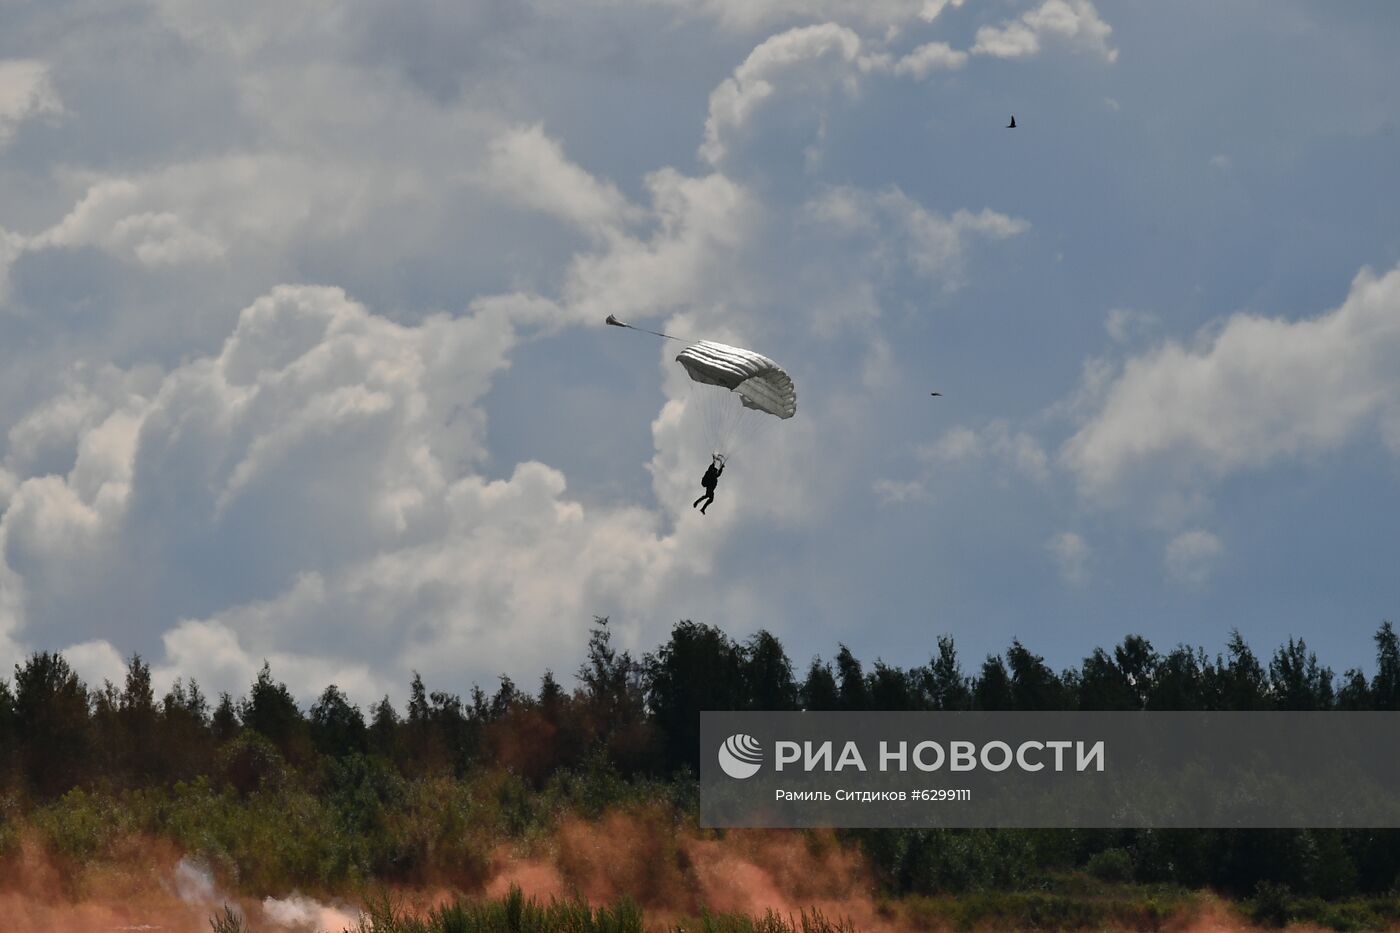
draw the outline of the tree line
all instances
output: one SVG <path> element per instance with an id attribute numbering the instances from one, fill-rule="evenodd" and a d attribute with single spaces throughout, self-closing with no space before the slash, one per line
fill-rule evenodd
<path id="1" fill-rule="evenodd" d="M 796 669 L 777 637 L 764 630 L 738 641 L 714 626 L 682 620 L 657 649 L 637 657 L 615 645 L 606 619 L 598 619 L 570 689 L 547 670 L 533 693 L 502 676 L 493 690 L 431 691 L 415 673 L 406 706 L 398 708 L 386 697 L 362 710 L 333 684 L 305 709 L 265 663 L 244 696 L 207 697 L 196 681 L 177 681 L 158 698 L 147 662 L 132 656 L 121 685 L 87 686 L 59 653 L 35 652 L 0 682 L 0 832 L 8 813 L 83 804 L 82 794 L 149 808 L 157 795 L 191 786 L 252 807 L 298 787 L 332 809 L 349 829 L 379 826 L 413 786 L 440 788 L 497 774 L 507 777 L 500 812 L 531 811 L 523 793 L 547 797 L 561 786 L 592 788 L 603 801 L 625 800 L 625 786 L 668 787 L 683 812 L 693 798 L 700 710 L 1400 710 L 1400 640 L 1388 622 L 1376 630 L 1374 674 L 1350 669 L 1338 677 L 1299 639 L 1291 638 L 1265 657 L 1257 656 L 1236 631 L 1216 656 L 1183 644 L 1163 652 L 1136 634 L 1058 673 L 1020 641 L 966 669 L 950 637 L 939 637 L 927 662 L 904 668 L 878 660 L 866 665 L 842 644 L 835 655 Z M 882 830 L 845 833 L 862 847 L 892 893 L 1024 887 L 1052 870 L 1087 870 L 1107 880 L 1207 885 L 1249 895 L 1261 881 L 1327 897 L 1391 891 L 1400 883 L 1400 834 L 1394 831 L 1092 830 Z M 399 862 L 365 856 L 365 871 Z"/>
<path id="2" fill-rule="evenodd" d="M 682 620 L 659 648 L 638 658 L 615 647 L 606 619 L 597 619 L 571 690 L 546 671 L 533 695 L 503 675 L 492 693 L 474 685 L 466 695 L 428 688 L 416 673 L 403 711 L 386 697 L 362 711 L 334 684 L 304 710 L 265 663 L 244 697 L 207 697 L 195 680 L 178 681 L 158 700 L 147 662 L 132 656 L 122 685 L 87 686 L 59 653 L 37 652 L 15 667 L 12 680 L 0 679 L 0 786 L 49 799 L 74 787 L 127 788 L 189 779 L 231 764 L 229 756 L 266 744 L 293 767 L 313 764 L 319 756 L 379 755 L 406 774 L 449 772 L 461 775 L 476 767 L 503 768 L 536 782 L 600 749 L 623 777 L 698 770 L 700 710 L 1400 710 L 1400 640 L 1388 621 L 1375 632 L 1376 666 L 1371 678 L 1355 668 L 1338 677 L 1299 639 L 1290 638 L 1262 660 L 1235 631 L 1221 654 L 1181 644 L 1162 654 L 1145 638 L 1132 634 L 1111 650 L 1097 648 L 1078 665 L 1057 673 L 1019 640 L 967 672 L 950 637 L 941 636 L 928 662 L 906 668 L 876 660 L 867 667 L 843 643 L 831 661 L 817 657 L 799 673 L 778 639 L 765 630 L 739 642 L 715 626 Z"/>

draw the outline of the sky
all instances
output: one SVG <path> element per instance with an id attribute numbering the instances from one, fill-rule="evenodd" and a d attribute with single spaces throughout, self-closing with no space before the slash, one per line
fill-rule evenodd
<path id="1" fill-rule="evenodd" d="M 922 664 L 949 633 L 970 667 L 1018 638 L 1058 669 L 1136 632 L 1164 650 L 1183 642 L 1218 652 L 1236 627 L 1261 653 L 1299 636 L 1337 671 L 1370 664 L 1377 625 L 1400 614 L 1400 134 L 1400 6 L 1376 2 L 1069 0 L 272 0 L 0 0 L 0 671 L 36 650 L 60 650 L 88 681 L 121 680 L 126 659 L 139 652 L 162 685 L 194 676 L 208 693 L 243 691 L 264 662 L 304 700 L 334 681 L 359 702 L 404 695 L 415 670 L 436 690 L 573 673 L 597 615 L 634 654 L 654 649 L 681 618 L 717 625 L 740 640 L 762 628 L 778 634 L 798 667 L 845 644 L 864 660 Z M 797 416 L 766 423 L 732 457 L 708 515 L 690 509 L 713 447 L 674 342 L 602 325 L 608 313 L 649 329 L 751 347 L 781 363 L 797 385 Z"/>

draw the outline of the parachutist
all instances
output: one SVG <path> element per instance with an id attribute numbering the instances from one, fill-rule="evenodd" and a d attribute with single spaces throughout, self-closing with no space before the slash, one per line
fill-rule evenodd
<path id="1" fill-rule="evenodd" d="M 692 508 L 699 506 L 702 501 L 706 504 L 699 509 L 704 515 L 708 506 L 714 501 L 715 491 L 719 478 L 725 467 L 725 460 L 723 456 L 715 454 L 701 481 L 702 486 L 705 490 L 705 494 L 700 497 L 692 504 Z"/>

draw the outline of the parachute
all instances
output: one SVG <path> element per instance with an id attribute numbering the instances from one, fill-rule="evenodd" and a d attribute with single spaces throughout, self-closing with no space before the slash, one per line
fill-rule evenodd
<path id="1" fill-rule="evenodd" d="M 748 441 L 770 416 L 784 421 L 794 416 L 796 409 L 795 385 L 789 375 L 773 360 L 753 351 L 712 341 L 700 341 L 685 348 L 676 358 L 692 380 L 691 400 L 702 413 L 707 439 L 715 454 L 728 455 L 737 447 Z"/>
<path id="2" fill-rule="evenodd" d="M 700 411 L 704 421 L 707 441 L 715 455 L 722 460 L 773 418 L 784 420 L 792 418 L 796 410 L 796 392 L 792 379 L 775 361 L 754 351 L 711 341 L 699 341 L 686 347 L 676 358 L 691 378 L 690 404 Z M 682 338 L 626 323 L 609 314 L 605 324 L 643 332 L 669 340 Z"/>

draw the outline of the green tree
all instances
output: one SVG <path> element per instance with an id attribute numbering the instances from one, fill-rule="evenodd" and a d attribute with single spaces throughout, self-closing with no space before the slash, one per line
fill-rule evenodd
<path id="1" fill-rule="evenodd" d="M 969 709 L 971 705 L 971 692 L 957 656 L 953 638 L 945 635 L 937 638 L 938 652 L 929 665 L 923 689 L 927 697 L 930 709 L 952 711 Z"/>
<path id="2" fill-rule="evenodd" d="M 1156 668 L 1155 675 L 1146 702 L 1147 709 L 1169 711 L 1199 711 L 1211 708 L 1214 701 L 1208 681 L 1209 663 L 1203 649 L 1179 645 L 1162 659 Z"/>
<path id="3" fill-rule="evenodd" d="M 973 686 L 973 708 L 978 710 L 997 711 L 1014 709 L 1010 677 L 1002 658 L 996 655 L 988 655 Z"/>
<path id="4" fill-rule="evenodd" d="M 150 668 L 138 655 L 133 655 L 128 663 L 124 688 L 118 701 L 117 716 L 122 747 L 121 766 L 125 774 L 139 785 L 160 773 L 160 752 L 157 733 L 159 715 L 152 686 Z"/>
<path id="5" fill-rule="evenodd" d="M 750 638 L 743 649 L 741 669 L 744 686 L 745 708 L 757 710 L 795 710 L 798 704 L 798 690 L 791 663 L 778 639 L 766 630 L 761 630 Z"/>
<path id="6" fill-rule="evenodd" d="M 840 708 L 840 696 L 835 677 L 829 664 L 822 662 L 820 658 L 814 658 L 810 664 L 807 674 L 799 693 L 801 707 L 806 710 L 821 711 L 835 710 Z"/>
<path id="7" fill-rule="evenodd" d="M 1092 654 L 1084 660 L 1077 682 L 1077 708 L 1084 710 L 1134 710 L 1138 701 L 1136 693 L 1128 678 L 1111 657 L 1102 648 L 1096 648 Z"/>
<path id="8" fill-rule="evenodd" d="M 1389 621 L 1384 621 L 1374 637 L 1377 650 L 1377 671 L 1372 680 L 1370 693 L 1372 702 L 1372 708 L 1379 710 L 1400 710 L 1400 642 Z"/>
<path id="9" fill-rule="evenodd" d="M 746 707 L 744 659 L 741 649 L 720 629 L 686 620 L 673 626 L 670 638 L 656 653 L 645 658 L 647 704 L 660 735 L 666 769 L 688 768 L 699 773 L 699 715 L 702 710 L 734 710 Z"/>
<path id="10" fill-rule="evenodd" d="M 1145 709 L 1148 705 L 1148 699 L 1155 687 L 1158 669 L 1162 660 L 1149 641 L 1138 635 L 1130 635 L 1113 651 L 1116 665 L 1126 679 L 1134 699 L 1131 709 Z"/>
<path id="11" fill-rule="evenodd" d="M 1030 652 L 1017 638 L 1008 650 L 1007 659 L 1011 674 L 1012 703 L 1015 709 L 1031 711 L 1052 711 L 1066 708 L 1063 686 L 1059 678 L 1044 662 L 1043 657 Z"/>
<path id="12" fill-rule="evenodd" d="M 91 739 L 88 691 L 59 653 L 40 652 L 30 656 L 24 665 L 15 667 L 13 704 L 19 756 L 29 787 L 40 797 L 55 797 L 82 783 L 87 776 Z"/>
<path id="13" fill-rule="evenodd" d="M 861 663 L 845 644 L 839 644 L 839 651 L 835 660 L 835 670 L 841 709 L 855 711 L 871 709 L 871 701 Z"/>
<path id="14" fill-rule="evenodd" d="M 343 693 L 335 684 L 326 687 L 310 711 L 310 728 L 313 745 L 321 754 L 337 757 L 353 754 L 361 754 L 367 750 L 367 732 L 362 713 L 358 707 L 350 703 Z"/>
<path id="15" fill-rule="evenodd" d="M 221 744 L 230 741 L 238 735 L 241 729 L 241 725 L 239 721 L 237 705 L 228 692 L 221 692 L 220 701 L 211 718 L 211 730 L 216 743 Z"/>
<path id="16" fill-rule="evenodd" d="M 1264 670 L 1236 628 L 1231 633 L 1227 646 L 1227 655 L 1223 662 L 1217 662 L 1216 673 L 1219 708 L 1234 711 L 1264 710 L 1271 706 L 1268 685 Z"/>
<path id="17" fill-rule="evenodd" d="M 868 678 L 868 695 L 872 710 L 918 710 L 921 705 L 917 690 L 906 672 L 897 667 L 887 665 L 881 660 L 877 659 Z"/>
<path id="18" fill-rule="evenodd" d="M 1269 669 L 1270 692 L 1277 707 L 1283 710 L 1331 710 L 1335 699 L 1332 669 L 1320 666 L 1315 653 L 1307 652 L 1303 639 L 1294 640 L 1291 636 L 1286 645 L 1279 647 L 1270 662 Z"/>
<path id="19" fill-rule="evenodd" d="M 265 662 L 252 685 L 249 696 L 240 707 L 240 719 L 244 727 L 254 730 L 272 742 L 285 757 L 294 758 L 299 749 L 306 723 L 300 709 L 284 683 L 274 681 L 270 672 L 270 666 Z"/>

